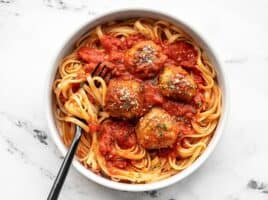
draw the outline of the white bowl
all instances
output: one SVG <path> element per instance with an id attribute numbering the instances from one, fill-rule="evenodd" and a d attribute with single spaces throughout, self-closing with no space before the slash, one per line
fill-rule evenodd
<path id="1" fill-rule="evenodd" d="M 49 130 L 52 138 L 62 154 L 65 155 L 67 151 L 59 135 L 55 122 L 52 109 L 52 84 L 56 74 L 59 61 L 72 50 L 74 42 L 85 33 L 85 32 L 99 24 L 113 20 L 135 17 L 149 17 L 168 21 L 182 28 L 187 33 L 192 36 L 207 53 L 211 61 L 214 65 L 216 69 L 219 84 L 223 94 L 222 101 L 222 113 L 217 127 L 215 131 L 214 135 L 205 151 L 200 156 L 191 166 L 171 177 L 157 182 L 142 184 L 131 184 L 116 182 L 100 176 L 85 168 L 81 163 L 76 160 L 73 161 L 73 166 L 82 174 L 89 179 L 97 183 L 110 188 L 118 190 L 135 192 L 153 190 L 163 188 L 180 181 L 198 169 L 205 161 L 213 151 L 223 132 L 223 127 L 225 123 L 228 109 L 228 102 L 227 98 L 229 98 L 227 83 L 223 70 L 223 68 L 219 61 L 214 49 L 206 42 L 205 37 L 200 35 L 197 31 L 193 29 L 193 26 L 185 23 L 176 17 L 156 11 L 140 9 L 125 9 L 123 10 L 115 11 L 103 14 L 103 15 L 96 17 L 85 24 L 80 28 L 72 33 L 70 33 L 70 37 L 66 39 L 52 63 L 53 66 L 49 72 L 47 82 L 47 87 L 45 93 L 45 105 Z"/>

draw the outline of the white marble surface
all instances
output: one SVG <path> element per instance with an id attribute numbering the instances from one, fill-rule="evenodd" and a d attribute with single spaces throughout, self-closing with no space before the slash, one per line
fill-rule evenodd
<path id="1" fill-rule="evenodd" d="M 26 199 L 30 200 L 45 199 L 49 191 L 62 159 L 49 135 L 46 124 L 43 106 L 43 88 L 47 71 L 50 67 L 51 58 L 55 55 L 57 47 L 73 29 L 94 16 L 112 8 L 129 7 L 138 7 L 155 8 L 174 14 L 188 22 L 195 25 L 198 30 L 206 35 L 218 50 L 223 61 L 229 79 L 231 92 L 231 111 L 224 135 L 215 151 L 205 164 L 195 173 L 181 182 L 162 190 L 144 193 L 133 193 L 114 191 L 92 183 L 72 169 L 67 179 L 60 198 L 66 200 L 112 199 L 117 200 L 125 199 L 132 200 L 136 199 L 183 200 L 223 200 L 227 199 L 234 200 L 261 200 L 268 199 L 268 133 L 267 129 L 268 95 L 268 1 L 226 0 L 219 1 L 211 0 L 194 1 L 130 0 L 100 0 L 96 1 L 76 0 L 0 0 L 0 147 L 0 199 Z"/>

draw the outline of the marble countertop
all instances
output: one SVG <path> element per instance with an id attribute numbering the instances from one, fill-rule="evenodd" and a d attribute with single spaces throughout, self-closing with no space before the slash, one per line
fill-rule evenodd
<path id="1" fill-rule="evenodd" d="M 0 94 L 0 181 L 1 199 L 23 199 L 34 200 L 46 198 L 56 174 L 63 159 L 50 137 L 46 124 L 43 97 L 46 74 L 58 46 L 74 28 L 89 20 L 95 15 L 114 8 L 139 7 L 160 9 L 165 12 L 173 14 L 194 25 L 201 33 L 205 34 L 210 41 L 217 49 L 224 64 L 230 84 L 231 96 L 231 110 L 224 134 L 214 153 L 200 169 L 181 182 L 162 190 L 138 193 L 121 192 L 108 189 L 89 181 L 72 168 L 64 186 L 60 199 L 69 200 L 107 199 L 118 200 L 125 199 L 132 200 L 136 199 L 147 200 L 151 199 L 160 200 L 215 200 L 248 200 L 261 200 L 268 199 L 268 133 L 266 125 L 268 124 L 268 86 L 267 82 L 268 72 L 268 1 L 230 0 L 215 1 L 211 0 L 196 1 L 148 0 L 100 0 L 91 2 L 84 0 L 0 0 Z"/>

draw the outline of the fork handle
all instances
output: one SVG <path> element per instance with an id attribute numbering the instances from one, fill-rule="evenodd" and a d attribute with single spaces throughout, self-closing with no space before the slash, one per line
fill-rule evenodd
<path id="1" fill-rule="evenodd" d="M 76 126 L 76 131 L 71 145 L 64 159 L 56 178 L 49 194 L 47 200 L 57 200 L 62 187 L 69 170 L 71 164 L 76 151 L 78 145 L 81 137 L 82 132 L 80 127 L 78 126 Z"/>

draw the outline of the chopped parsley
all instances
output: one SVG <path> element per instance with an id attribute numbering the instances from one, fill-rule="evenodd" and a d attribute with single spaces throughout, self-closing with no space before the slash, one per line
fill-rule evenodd
<path id="1" fill-rule="evenodd" d="M 199 109 L 202 105 L 202 101 L 198 101 L 197 104 L 197 105 Z"/>
<path id="2" fill-rule="evenodd" d="M 159 136 L 162 137 L 163 135 L 163 131 L 167 131 L 168 129 L 166 124 L 164 123 L 160 123 L 162 124 L 159 124 L 156 126 L 158 131 Z"/>
<path id="3" fill-rule="evenodd" d="M 119 106 L 124 110 L 129 111 L 133 106 L 130 101 L 124 101 L 122 104 L 122 106 Z"/>
<path id="4" fill-rule="evenodd" d="M 158 132 L 160 137 L 164 136 L 163 135 L 163 133 L 160 129 L 159 132 Z"/>
<path id="5" fill-rule="evenodd" d="M 168 129 L 166 124 L 164 123 L 160 124 L 159 123 L 158 128 L 166 131 L 168 130 Z"/>

